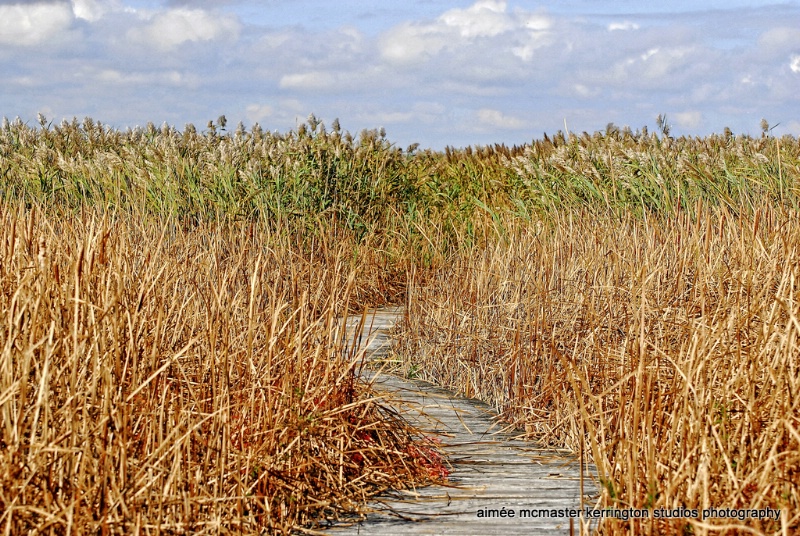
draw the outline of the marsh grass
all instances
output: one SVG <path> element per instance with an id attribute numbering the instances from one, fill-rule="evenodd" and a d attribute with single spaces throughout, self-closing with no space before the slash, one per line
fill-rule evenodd
<path id="1" fill-rule="evenodd" d="M 359 285 L 343 244 L 309 258 L 256 227 L 231 224 L 183 231 L 169 222 L 159 225 L 123 215 L 48 216 L 36 208 L 0 206 L 0 416 L 0 525 L 5 533 L 110 534 L 169 534 L 308 530 L 321 523 L 357 512 L 368 498 L 386 489 L 422 484 L 438 478 L 431 470 L 433 449 L 414 437 L 414 430 L 375 397 L 357 375 L 364 353 L 343 343 L 343 317 Z"/>
<path id="2" fill-rule="evenodd" d="M 675 520 L 649 526 L 608 520 L 600 528 L 604 533 L 790 533 L 798 530 L 798 328 L 797 291 L 800 143 L 793 137 L 715 135 L 677 138 L 610 128 L 605 133 L 555 134 L 519 147 L 493 146 L 437 151 L 397 148 L 378 130 L 355 136 L 312 118 L 286 134 L 237 128 L 235 133 L 151 125 L 122 132 L 88 119 L 32 128 L 15 120 L 0 127 L 0 195 L 3 217 L 2 312 L 4 336 L 0 404 L 3 414 L 3 525 L 11 530 L 146 531 L 289 530 L 351 509 L 374 491 L 424 481 L 432 463 L 410 439 L 414 432 L 380 406 L 352 374 L 358 356 L 341 348 L 335 319 L 370 306 L 406 302 L 399 361 L 408 372 L 494 404 L 510 422 L 545 444 L 573 449 L 598 465 L 603 505 L 626 507 L 771 507 L 783 509 L 780 523 Z"/>
<path id="3" fill-rule="evenodd" d="M 686 520 L 652 522 L 605 520 L 603 533 L 783 533 L 794 532 L 800 523 L 800 427 L 798 390 L 800 386 L 800 291 L 797 284 L 800 259 L 798 215 L 761 207 L 751 218 L 736 216 L 726 208 L 696 207 L 694 218 L 683 212 L 670 218 L 598 217 L 572 210 L 539 227 L 508 222 L 509 239 L 453 258 L 450 267 L 410 292 L 409 309 L 401 328 L 399 352 L 422 378 L 494 404 L 509 421 L 543 444 L 584 452 L 598 467 L 601 506 L 619 508 L 774 508 L 782 510 L 782 521 Z"/>

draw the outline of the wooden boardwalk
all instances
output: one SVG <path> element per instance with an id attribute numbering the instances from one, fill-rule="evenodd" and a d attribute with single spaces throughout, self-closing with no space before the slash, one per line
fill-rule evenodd
<path id="1" fill-rule="evenodd" d="M 544 510 L 579 510 L 593 505 L 597 489 L 585 468 L 584 501 L 580 498 L 580 467 L 578 461 L 566 453 L 538 448 L 535 444 L 512 439 L 511 434 L 503 433 L 492 409 L 479 401 L 461 398 L 425 382 L 402 379 L 392 374 L 371 373 L 377 392 L 386 395 L 392 406 L 427 434 L 440 440 L 452 466 L 449 486 L 431 486 L 411 492 L 397 492 L 381 497 L 370 506 L 372 510 L 364 521 L 347 526 L 336 526 L 327 530 L 332 535 L 371 534 L 451 534 L 455 535 L 580 534 L 581 520 L 562 516 L 546 517 Z M 399 308 L 379 311 L 368 319 L 363 335 L 373 356 L 385 353 L 389 346 L 388 331 L 402 312 Z M 348 322 L 352 330 L 358 319 L 349 318 Z M 584 533 L 588 533 L 589 527 L 584 526 Z"/>

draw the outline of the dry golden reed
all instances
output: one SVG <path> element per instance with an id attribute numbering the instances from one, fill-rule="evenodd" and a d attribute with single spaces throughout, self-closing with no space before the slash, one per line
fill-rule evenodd
<path id="1" fill-rule="evenodd" d="M 543 443 L 585 453 L 598 466 L 599 507 L 660 509 L 773 508 L 782 511 L 780 520 L 684 519 L 657 522 L 605 520 L 601 533 L 794 534 L 800 527 L 800 224 L 797 213 L 762 207 L 749 217 L 697 205 L 694 218 L 681 212 L 670 218 L 598 217 L 571 210 L 544 225 L 508 224 L 508 238 L 457 256 L 431 280 L 410 289 L 408 313 L 398 339 L 406 364 L 423 378 L 496 405 L 507 419 Z"/>
<path id="2" fill-rule="evenodd" d="M 330 131 L 315 117 L 284 135 L 253 129 L 147 127 L 118 131 L 89 118 L 36 128 L 17 120 L 0 125 L 2 224 L 0 410 L 3 416 L 1 526 L 11 530 L 131 531 L 216 531 L 221 527 L 286 530 L 350 508 L 373 490 L 417 482 L 431 466 L 407 440 L 410 432 L 392 418 L 379 425 L 382 411 L 354 381 L 333 319 L 368 305 L 408 302 L 408 319 L 401 341 L 406 366 L 425 377 L 496 404 L 507 418 L 544 443 L 584 451 L 598 465 L 603 506 L 769 506 L 783 510 L 780 522 L 731 521 L 674 521 L 660 525 L 607 521 L 600 529 L 607 533 L 797 532 L 798 514 L 797 214 L 800 209 L 800 143 L 792 136 L 715 135 L 673 138 L 662 115 L 658 134 L 609 126 L 604 133 L 558 133 L 519 147 L 493 146 L 437 151 L 395 147 L 379 130 L 351 136 L 335 120 Z M 374 446 L 387 454 L 366 456 Z"/>
<path id="3" fill-rule="evenodd" d="M 161 224 L 96 212 L 53 218 L 36 210 L 1 205 L 0 212 L 0 530 L 6 534 L 167 534 L 312 530 L 315 525 L 357 511 L 367 499 L 380 491 L 434 480 L 428 448 L 415 442 L 410 428 L 375 397 L 356 375 L 364 355 L 344 344 L 341 317 L 361 283 L 349 260 L 352 248 L 319 246 L 309 257 L 298 252 L 287 235 L 275 236 L 249 224 L 201 225 L 186 231 L 169 219 Z"/>

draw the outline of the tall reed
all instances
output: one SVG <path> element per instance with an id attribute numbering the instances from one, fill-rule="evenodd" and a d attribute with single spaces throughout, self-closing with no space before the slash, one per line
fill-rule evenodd
<path id="1" fill-rule="evenodd" d="M 364 355 L 342 343 L 345 331 L 340 320 L 359 285 L 344 242 L 318 249 L 314 258 L 292 249 L 290 239 L 257 226 L 228 224 L 183 230 L 172 221 L 143 221 L 124 213 L 115 215 L 86 211 L 84 215 L 51 217 L 38 209 L 0 205 L 0 526 L 5 533 L 113 534 L 206 533 L 304 530 L 357 511 L 369 497 L 386 489 L 425 483 L 438 478 L 430 448 L 356 377 Z"/>
<path id="2" fill-rule="evenodd" d="M 800 229 L 797 212 L 784 213 L 769 206 L 759 207 L 752 217 L 697 205 L 692 216 L 680 211 L 668 218 L 598 217 L 573 209 L 537 225 L 506 224 L 509 237 L 457 256 L 431 280 L 409 289 L 409 308 L 398 339 L 405 363 L 424 379 L 493 403 L 507 420 L 544 444 L 585 452 L 597 466 L 602 507 L 659 509 L 774 508 L 782 512 L 780 520 L 676 519 L 655 522 L 605 520 L 600 532 L 609 533 L 789 533 L 800 528 L 800 397 L 800 287 Z"/>
<path id="3" fill-rule="evenodd" d="M 380 409 L 349 382 L 348 365 L 332 365 L 341 354 L 332 318 L 365 306 L 406 301 L 409 305 L 402 346 L 405 361 L 428 378 L 492 402 L 530 435 L 548 444 L 588 451 L 598 467 L 607 506 L 769 505 L 785 509 L 780 524 L 746 522 L 724 531 L 789 532 L 797 527 L 798 486 L 796 228 L 800 196 L 800 144 L 797 139 L 725 135 L 677 138 L 610 128 L 604 133 L 555 134 L 519 147 L 493 146 L 438 151 L 397 148 L 378 130 L 354 135 L 313 118 L 284 135 L 241 127 L 232 132 L 151 125 L 119 132 L 89 118 L 36 127 L 5 121 L 0 129 L 0 200 L 4 201 L 2 288 L 4 326 L 2 406 L 5 435 L 2 463 L 14 486 L 4 524 L 29 516 L 34 526 L 102 527 L 105 521 L 73 521 L 92 493 L 103 499 L 113 531 L 155 526 L 132 523 L 128 500 L 177 531 L 178 487 L 191 485 L 182 510 L 221 525 L 248 512 L 283 531 L 344 507 L 351 486 L 383 487 L 380 473 L 343 463 L 356 435 L 348 411 L 364 411 L 366 422 L 377 422 Z M 300 505 L 297 477 L 258 490 L 275 501 L 233 511 L 223 499 L 268 481 L 262 469 L 245 481 L 230 465 L 269 467 L 264 449 L 233 456 L 233 409 L 248 388 L 239 423 L 256 418 L 272 463 L 304 471 L 303 456 L 324 460 L 319 478 L 340 490 Z M 650 528 L 654 532 L 711 530 L 699 520 L 673 520 Z M 391 468 L 407 447 L 381 439 L 394 433 L 377 425 L 371 441 L 387 446 Z M 303 442 L 309 414 L 337 439 Z M 114 478 L 101 480 L 83 466 L 87 459 L 114 465 Z M 415 482 L 428 463 L 413 455 L 416 465 L 391 482 Z M 215 475 L 204 488 L 187 476 L 202 460 L 201 472 Z M 608 521 L 602 531 L 640 531 L 638 524 Z M 101 428 L 64 424 L 79 412 Z M 265 432 L 263 414 L 279 419 L 281 432 Z M 210 437 L 220 446 L 199 451 L 196 440 Z M 85 454 L 77 445 L 91 445 L 98 432 L 104 440 Z M 49 506 L 42 512 L 27 507 L 42 498 Z M 163 436 L 179 447 L 157 450 Z M 86 485 L 64 487 L 77 474 Z M 334 401 L 318 411 L 314 399 Z"/>

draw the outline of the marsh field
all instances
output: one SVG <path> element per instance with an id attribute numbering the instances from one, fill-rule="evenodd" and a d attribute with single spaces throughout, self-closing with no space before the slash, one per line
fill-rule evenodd
<path id="1" fill-rule="evenodd" d="M 281 134 L 253 129 L 147 127 L 121 131 L 86 120 L 33 126 L 5 121 L 0 130 L 0 525 L 3 534 L 137 534 L 315 532 L 358 511 L 368 498 L 390 488 L 418 486 L 442 480 L 448 471 L 435 446 L 406 423 L 358 377 L 364 353 L 345 339 L 340 317 L 380 305 L 404 304 L 407 312 L 396 333 L 398 370 L 492 404 L 521 433 L 546 445 L 570 449 L 597 466 L 600 507 L 661 509 L 772 508 L 782 511 L 779 519 L 603 520 L 601 534 L 792 534 L 800 530 L 800 142 L 794 137 L 723 135 L 694 138 L 613 128 L 593 134 L 557 133 L 518 147 L 494 146 L 440 151 L 397 147 L 378 130 L 352 134 L 311 117 L 294 131 Z"/>

